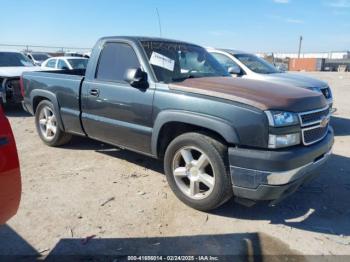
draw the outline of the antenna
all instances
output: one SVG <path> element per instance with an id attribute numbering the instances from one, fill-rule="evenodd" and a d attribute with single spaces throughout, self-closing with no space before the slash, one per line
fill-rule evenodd
<path id="1" fill-rule="evenodd" d="M 160 37 L 162 37 L 162 30 L 160 17 L 159 12 L 157 7 L 156 9 L 157 17 L 158 17 L 159 31 Z"/>

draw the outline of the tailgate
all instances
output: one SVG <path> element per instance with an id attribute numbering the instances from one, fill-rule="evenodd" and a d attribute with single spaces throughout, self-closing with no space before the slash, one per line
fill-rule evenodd
<path id="1" fill-rule="evenodd" d="M 7 119 L 4 114 L 2 109 L 0 105 L 0 225 L 6 223 L 6 221 L 16 214 L 19 205 L 21 193 L 21 183 L 19 162 L 17 152 L 15 141 L 12 132 L 10 125 Z"/>

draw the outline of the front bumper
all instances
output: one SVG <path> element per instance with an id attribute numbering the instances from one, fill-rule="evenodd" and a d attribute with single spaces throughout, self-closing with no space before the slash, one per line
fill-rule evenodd
<path id="1" fill-rule="evenodd" d="M 321 141 L 310 146 L 299 146 L 287 149 L 273 150 L 264 150 L 237 148 L 229 148 L 230 171 L 233 187 L 233 192 L 236 197 L 257 201 L 258 200 L 275 200 L 275 202 L 296 191 L 300 186 L 318 175 L 318 170 L 326 161 L 330 157 L 334 139 L 333 130 L 330 128 L 326 137 Z"/>
<path id="2" fill-rule="evenodd" d="M 19 82 L 19 77 L 13 77 L 9 78 L 4 78 L 4 79 L 0 85 L 0 98 L 3 104 L 11 103 L 12 104 L 18 104 L 22 102 L 23 98 L 20 87 Z"/>
<path id="3" fill-rule="evenodd" d="M 22 107 L 24 110 L 25 111 L 33 115 L 34 115 L 33 109 L 32 108 L 30 104 L 26 101 L 28 99 L 24 98 L 24 100 L 22 102 Z"/>

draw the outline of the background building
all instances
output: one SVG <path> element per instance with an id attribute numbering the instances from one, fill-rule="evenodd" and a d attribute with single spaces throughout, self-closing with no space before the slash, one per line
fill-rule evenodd
<path id="1" fill-rule="evenodd" d="M 275 64 L 279 68 L 284 70 L 295 71 L 350 71 L 350 51 L 333 51 L 329 52 L 320 52 L 300 53 L 300 58 L 298 53 L 284 53 L 280 52 L 272 53 L 257 53 L 258 56 L 262 57 Z"/>

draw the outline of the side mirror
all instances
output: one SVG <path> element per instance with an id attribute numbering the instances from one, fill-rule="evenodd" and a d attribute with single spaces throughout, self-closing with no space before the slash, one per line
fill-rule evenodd
<path id="1" fill-rule="evenodd" d="M 241 73 L 241 69 L 238 67 L 229 67 L 228 69 L 228 73 L 234 75 L 240 75 Z"/>
<path id="2" fill-rule="evenodd" d="M 70 69 L 66 66 L 64 66 L 63 65 L 62 70 L 68 70 Z"/>
<path id="3" fill-rule="evenodd" d="M 130 68 L 132 69 L 128 69 L 125 74 L 124 80 L 130 84 L 131 86 L 139 88 L 148 88 L 147 73 L 141 70 L 143 69 L 140 68 Z"/>

